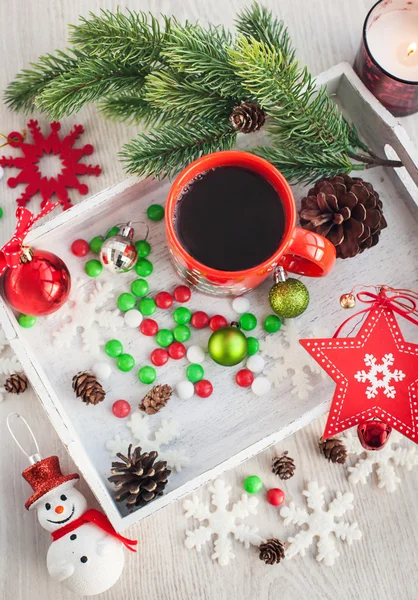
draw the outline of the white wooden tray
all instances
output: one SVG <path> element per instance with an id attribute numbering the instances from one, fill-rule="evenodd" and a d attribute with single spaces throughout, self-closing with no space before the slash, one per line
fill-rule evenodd
<path id="1" fill-rule="evenodd" d="M 112 416 L 111 407 L 116 398 L 124 398 L 131 402 L 134 411 L 147 388 L 137 380 L 138 367 L 149 363 L 149 353 L 156 344 L 136 331 L 124 328 L 116 334 L 103 332 L 103 342 L 115 336 L 123 342 L 125 351 L 135 356 L 137 365 L 131 373 L 121 373 L 115 368 L 111 379 L 106 382 L 107 398 L 101 405 L 87 407 L 72 393 L 71 382 L 73 375 L 81 370 L 89 369 L 98 358 L 108 360 L 100 347 L 94 355 L 82 351 L 80 338 L 76 339 L 70 350 L 56 348 L 51 345 L 55 319 L 38 319 L 37 327 L 27 330 L 20 328 L 13 313 L 1 298 L 0 305 L 0 321 L 40 400 L 64 444 L 116 529 L 121 530 L 170 503 L 221 473 L 286 437 L 328 410 L 334 383 L 318 375 L 311 379 L 315 389 L 307 399 L 301 400 L 291 393 L 290 377 L 265 397 L 256 398 L 251 391 L 238 388 L 233 380 L 237 369 L 220 368 L 209 360 L 205 363 L 206 374 L 216 389 L 209 399 L 193 398 L 184 402 L 174 396 L 162 412 L 152 418 L 157 425 L 163 419 L 174 419 L 179 425 L 182 435 L 168 448 L 185 450 L 191 463 L 179 473 L 172 473 L 164 496 L 132 514 L 127 514 L 113 501 L 112 486 L 107 482 L 111 460 L 104 443 L 117 435 L 127 439 L 130 433 L 124 422 Z M 347 315 L 339 307 L 339 296 L 357 283 L 387 283 L 394 286 L 418 288 L 417 252 L 418 248 L 417 206 L 418 162 L 417 153 L 401 126 L 370 94 L 348 64 L 342 63 L 319 77 L 357 126 L 360 133 L 374 151 L 382 155 L 388 144 L 402 160 L 406 168 L 395 170 L 373 169 L 362 174 L 380 192 L 388 225 L 378 246 L 351 260 L 339 261 L 331 275 L 323 279 L 304 279 L 312 295 L 308 311 L 298 320 L 302 336 L 309 336 L 313 326 L 331 334 Z M 170 183 L 130 178 L 82 202 L 35 229 L 27 240 L 34 246 L 55 252 L 67 263 L 73 278 L 82 277 L 84 261 L 70 254 L 70 243 L 79 236 L 88 240 L 119 222 L 143 220 L 147 206 L 152 203 L 164 203 Z M 151 295 L 159 291 L 172 289 L 178 280 L 170 265 L 164 241 L 164 222 L 150 225 L 151 258 L 155 273 L 149 278 Z M 229 300 L 209 298 L 194 292 L 190 305 L 192 309 L 204 308 L 209 314 L 219 313 L 232 320 L 235 316 Z M 271 280 L 247 296 L 260 323 L 271 312 L 266 301 Z M 185 377 L 186 359 L 170 362 L 161 369 L 157 382 L 174 384 Z M 107 305 L 115 309 L 118 294 L 127 291 L 136 274 L 115 275 L 101 275 L 100 281 L 112 280 L 117 286 L 117 294 Z M 172 327 L 171 315 L 159 311 L 157 319 L 161 327 Z M 192 332 L 191 343 L 207 340 L 207 331 Z M 295 198 L 299 201 L 306 189 L 294 187 Z M 91 289 L 95 282 L 85 277 L 86 290 Z M 260 324 L 253 334 L 260 338 L 264 337 Z"/>

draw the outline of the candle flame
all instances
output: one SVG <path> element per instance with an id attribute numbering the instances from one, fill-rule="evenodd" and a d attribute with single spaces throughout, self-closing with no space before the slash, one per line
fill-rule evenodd
<path id="1" fill-rule="evenodd" d="M 417 43 L 413 42 L 408 46 L 407 52 L 407 56 L 411 56 L 412 55 L 416 52 L 417 48 Z"/>

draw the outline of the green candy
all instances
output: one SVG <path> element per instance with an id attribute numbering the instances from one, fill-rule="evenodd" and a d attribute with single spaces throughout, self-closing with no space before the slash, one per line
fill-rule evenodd
<path id="1" fill-rule="evenodd" d="M 151 248 L 150 244 L 145 240 L 140 240 L 134 243 L 136 247 L 138 252 L 138 256 L 141 258 L 145 258 L 146 257 L 150 254 Z"/>
<path id="2" fill-rule="evenodd" d="M 309 293 L 307 287 L 299 280 L 294 278 L 290 278 L 285 281 L 280 281 L 273 285 L 269 293 L 269 298 L 270 306 L 277 315 L 282 318 L 294 318 L 302 314 L 306 309 L 309 303 Z"/>
<path id="3" fill-rule="evenodd" d="M 127 293 L 123 293 L 118 297 L 117 304 L 118 308 L 122 311 L 125 312 L 134 308 L 136 304 L 136 300 L 134 296 L 131 294 Z"/>
<path id="4" fill-rule="evenodd" d="M 134 295 L 138 297 L 142 297 L 146 295 L 148 293 L 149 289 L 149 285 L 147 281 L 143 279 L 135 279 L 131 284 L 131 291 Z"/>
<path id="5" fill-rule="evenodd" d="M 240 327 L 246 331 L 248 331 L 252 330 L 256 327 L 257 323 L 257 318 L 251 313 L 245 313 L 243 314 L 242 314 L 239 321 Z"/>
<path id="6" fill-rule="evenodd" d="M 112 237 L 118 235 L 120 230 L 119 226 L 115 225 L 107 231 L 105 238 L 105 239 L 109 239 L 107 238 Z"/>
<path id="7" fill-rule="evenodd" d="M 259 477 L 255 475 L 251 475 L 244 479 L 243 486 L 246 492 L 250 494 L 255 494 L 261 491 L 263 485 L 262 481 Z"/>
<path id="8" fill-rule="evenodd" d="M 30 328 L 34 326 L 36 322 L 36 317 L 30 315 L 20 314 L 18 318 L 19 325 L 24 328 Z"/>
<path id="9" fill-rule="evenodd" d="M 127 354 L 120 354 L 117 359 L 117 363 L 116 363 L 119 370 L 123 372 L 128 372 L 132 370 L 135 364 L 135 361 L 132 355 L 125 353 Z"/>
<path id="10" fill-rule="evenodd" d="M 204 376 L 204 370 L 202 366 L 200 364 L 192 363 L 187 367 L 186 371 L 186 375 L 189 381 L 193 383 L 195 383 L 202 380 Z"/>
<path id="11" fill-rule="evenodd" d="M 98 254 L 99 253 L 101 248 L 104 241 L 104 238 L 101 236 L 96 236 L 90 241 L 89 245 L 90 249 L 94 254 Z"/>
<path id="12" fill-rule="evenodd" d="M 151 298 L 143 298 L 143 299 L 139 301 L 138 306 L 139 311 L 145 316 L 149 316 L 155 313 L 156 310 L 156 306 L 155 301 Z"/>
<path id="13" fill-rule="evenodd" d="M 113 358 L 117 358 L 121 355 L 123 351 L 123 346 L 122 344 L 119 340 L 113 339 L 111 340 L 110 340 L 106 343 L 104 348 L 107 355 Z"/>
<path id="14" fill-rule="evenodd" d="M 163 206 L 157 204 L 153 204 L 148 207 L 147 211 L 147 215 L 150 220 L 155 221 L 159 221 L 163 219 L 165 211 Z"/>
<path id="15" fill-rule="evenodd" d="M 145 384 L 150 384 L 154 382 L 157 376 L 156 370 L 153 367 L 149 366 L 145 366 L 140 369 L 138 373 L 138 377 L 141 382 Z"/>
<path id="16" fill-rule="evenodd" d="M 179 325 L 185 325 L 191 321 L 192 314 L 190 310 L 188 308 L 184 307 L 177 307 L 173 312 L 173 318 L 175 322 Z"/>
<path id="17" fill-rule="evenodd" d="M 270 315 L 266 317 L 266 318 L 263 325 L 266 332 L 270 333 L 274 333 L 280 330 L 282 323 L 279 317 L 278 317 L 274 315 Z"/>
<path id="18" fill-rule="evenodd" d="M 0 219 L 2 218 L 4 213 L 3 208 L 0 207 Z"/>
<path id="19" fill-rule="evenodd" d="M 166 329 L 160 329 L 155 336 L 155 340 L 158 345 L 162 347 L 167 347 L 172 343 L 174 339 L 174 335 L 173 334 L 170 330 Z"/>
<path id="20" fill-rule="evenodd" d="M 247 338 L 247 342 L 248 346 L 247 353 L 250 356 L 255 355 L 259 350 L 260 344 L 259 346 L 259 341 L 255 338 L 251 336 Z"/>
<path id="21" fill-rule="evenodd" d="M 191 333 L 190 328 L 185 325 L 177 325 L 173 330 L 174 339 L 179 342 L 183 342 L 187 341 L 190 337 Z"/>
<path id="22" fill-rule="evenodd" d="M 142 277 L 146 277 L 150 275 L 153 271 L 153 266 L 151 262 L 145 258 L 140 258 L 135 265 L 135 270 L 138 276 Z"/>
<path id="23" fill-rule="evenodd" d="M 85 264 L 85 271 L 88 276 L 93 278 L 98 276 L 102 273 L 103 269 L 103 266 L 99 260 L 94 259 L 87 261 Z"/>

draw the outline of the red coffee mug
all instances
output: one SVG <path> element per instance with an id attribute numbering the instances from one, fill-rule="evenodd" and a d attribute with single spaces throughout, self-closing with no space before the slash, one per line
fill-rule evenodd
<path id="1" fill-rule="evenodd" d="M 169 251 L 175 269 L 182 278 L 202 292 L 220 296 L 241 294 L 260 285 L 278 265 L 282 266 L 288 271 L 302 275 L 318 277 L 328 274 L 335 263 L 336 253 L 335 247 L 327 239 L 313 232 L 296 227 L 296 209 L 295 202 L 290 186 L 282 174 L 269 162 L 255 155 L 240 151 L 220 151 L 200 158 L 193 162 L 180 173 L 173 183 L 167 199 L 165 224 Z M 285 215 L 285 230 L 280 245 L 271 257 L 257 266 L 242 271 L 221 271 L 200 263 L 187 252 L 179 240 L 174 225 L 175 208 L 182 191 L 189 182 L 201 173 L 220 166 L 235 166 L 254 171 L 267 180 L 276 190 L 281 200 Z"/>

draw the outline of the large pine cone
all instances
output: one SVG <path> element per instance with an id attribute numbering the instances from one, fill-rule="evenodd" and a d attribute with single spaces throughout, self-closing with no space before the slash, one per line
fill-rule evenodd
<path id="1" fill-rule="evenodd" d="M 266 116 L 264 111 L 259 104 L 248 102 L 243 102 L 239 105 L 234 107 L 229 119 L 235 129 L 242 133 L 250 133 L 259 130 L 264 124 Z"/>
<path id="2" fill-rule="evenodd" d="M 26 376 L 22 373 L 16 373 L 9 376 L 6 380 L 4 386 L 5 390 L 10 393 L 17 394 L 23 393 L 27 389 L 28 385 L 28 380 Z"/>
<path id="3" fill-rule="evenodd" d="M 285 556 L 284 544 L 277 539 L 272 538 L 263 543 L 259 547 L 259 558 L 267 564 L 273 565 L 271 564 L 279 563 Z"/>
<path id="4" fill-rule="evenodd" d="M 172 389 L 169 385 L 165 384 L 166 385 L 157 385 L 152 388 L 145 396 L 139 406 L 139 409 L 149 415 L 157 413 L 158 411 L 166 405 L 172 394 Z"/>
<path id="5" fill-rule="evenodd" d="M 283 480 L 287 480 L 291 478 L 294 474 L 296 468 L 295 464 L 294 459 L 288 456 L 288 451 L 282 453 L 282 455 L 274 458 L 272 465 L 272 472 L 277 475 Z"/>
<path id="6" fill-rule="evenodd" d="M 81 397 L 83 402 L 95 405 L 104 400 L 105 396 L 105 391 L 95 376 L 87 372 L 80 372 L 73 377 L 72 384 L 73 389 L 76 393 L 76 397 Z"/>
<path id="7" fill-rule="evenodd" d="M 324 440 L 321 438 L 319 441 L 320 450 L 328 461 L 333 463 L 344 464 L 346 460 L 347 456 L 347 451 L 344 444 L 340 439 L 336 438 L 331 438 Z"/>
<path id="8" fill-rule="evenodd" d="M 345 174 L 318 181 L 315 185 L 301 201 L 300 220 L 302 227 L 322 235 L 335 245 L 337 252 L 337 257 L 344 258 L 353 257 L 378 243 L 381 230 L 388 227 L 382 211 L 382 203 L 378 194 L 370 183 L 364 181 L 360 178 L 352 178 Z"/>
<path id="9" fill-rule="evenodd" d="M 114 499 L 118 502 L 126 502 L 127 506 L 132 509 L 144 506 L 151 501 L 157 496 L 162 496 L 171 471 L 167 469 L 167 461 L 162 461 L 154 462 L 158 455 L 157 451 L 142 453 L 141 447 L 137 447 L 132 452 L 132 443 L 128 449 L 128 457 L 118 452 L 117 456 L 124 462 L 112 462 L 111 476 L 107 479 L 115 485 L 117 492 Z"/>

